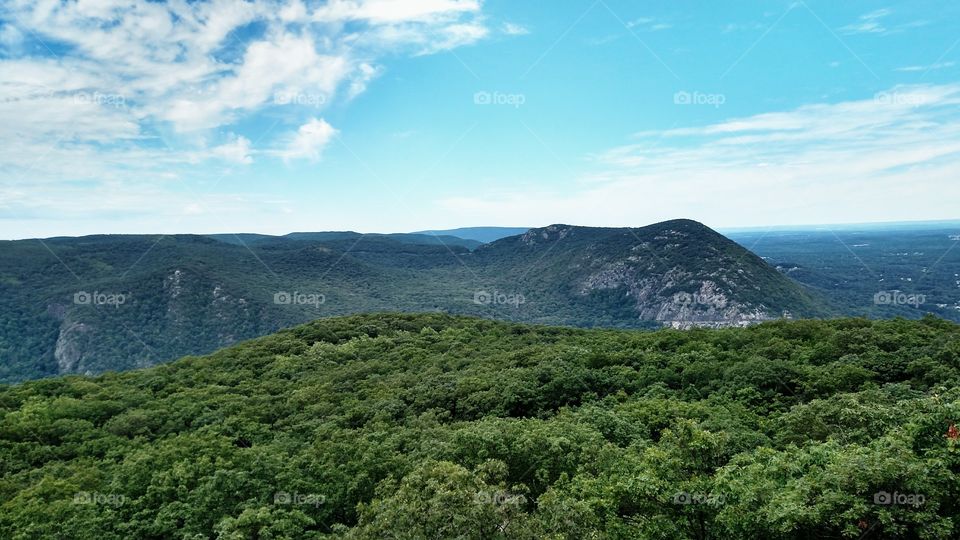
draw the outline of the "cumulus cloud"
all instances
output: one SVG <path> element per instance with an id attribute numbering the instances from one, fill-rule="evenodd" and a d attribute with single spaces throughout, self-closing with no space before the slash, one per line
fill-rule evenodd
<path id="1" fill-rule="evenodd" d="M 278 89 L 289 94 L 298 94 L 309 90 L 325 95 L 333 95 L 338 85 L 354 70 L 362 72 L 362 66 L 351 66 L 349 60 L 344 57 L 318 54 L 312 37 L 282 33 L 271 40 L 252 43 L 245 52 L 242 63 L 231 75 L 225 76 L 195 93 L 177 97 L 164 108 L 151 107 L 157 117 L 171 122 L 181 130 L 215 127 L 232 121 L 238 112 L 250 111 L 267 104 Z"/>
<path id="2" fill-rule="evenodd" d="M 231 140 L 224 144 L 215 147 L 211 150 L 211 154 L 226 161 L 241 164 L 250 164 L 254 162 L 251 156 L 251 144 L 250 140 L 244 137 L 231 134 Z"/>
<path id="3" fill-rule="evenodd" d="M 323 119 L 312 118 L 309 122 L 301 126 L 291 138 L 284 149 L 276 153 L 286 161 L 297 159 L 304 159 L 315 161 L 319 159 L 324 148 L 338 131 Z"/>

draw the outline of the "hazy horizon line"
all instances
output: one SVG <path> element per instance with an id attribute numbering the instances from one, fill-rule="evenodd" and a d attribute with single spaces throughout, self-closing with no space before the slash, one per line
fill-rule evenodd
<path id="1" fill-rule="evenodd" d="M 567 225 L 591 228 L 639 228 L 681 219 L 692 219 L 720 233 L 772 232 L 779 231 L 814 231 L 820 229 L 832 229 L 855 230 L 850 228 L 865 227 L 872 230 L 899 227 L 903 228 L 924 229 L 937 226 L 956 225 L 960 226 L 960 218 L 923 220 L 901 220 L 893 221 L 795 224 L 753 225 L 722 227 L 713 227 L 701 221 L 690 218 L 676 218 L 670 220 L 660 221 L 639 225 L 579 225 L 568 223 L 553 223 L 534 227 L 494 225 L 471 225 L 459 227 L 423 229 L 416 231 L 363 231 L 350 229 L 298 230 L 280 234 L 276 234 L 246 231 L 238 232 L 179 232 L 173 233 L 151 232 L 109 232 L 79 235 L 61 235 L 42 237 L 0 238 L 1 241 L 43 240 L 61 238 L 80 238 L 92 236 L 194 236 L 253 235 L 278 238 L 299 233 L 346 233 L 387 235 L 408 234 L 436 235 L 465 229 L 532 229 L 543 228 L 555 225 Z"/>

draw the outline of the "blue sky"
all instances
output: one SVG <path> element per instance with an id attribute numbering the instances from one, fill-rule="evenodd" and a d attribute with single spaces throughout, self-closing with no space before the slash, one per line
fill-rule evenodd
<path id="1" fill-rule="evenodd" d="M 0 238 L 107 233 L 288 232 L 298 230 L 404 231 L 464 226 L 573 224 L 633 227 L 676 217 L 694 218 L 715 227 L 953 219 L 960 200 L 960 5 L 948 2 L 829 2 L 825 1 L 703 2 L 436 0 L 141 2 L 102 0 L 67 2 L 12 0 L 0 7 L 0 183 Z"/>

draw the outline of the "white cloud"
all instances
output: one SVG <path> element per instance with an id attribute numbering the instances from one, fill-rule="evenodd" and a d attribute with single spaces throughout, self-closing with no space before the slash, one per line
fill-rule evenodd
<path id="1" fill-rule="evenodd" d="M 883 25 L 883 20 L 893 13 L 891 9 L 884 8 L 870 12 L 859 17 L 856 22 L 840 28 L 840 31 L 848 35 L 857 34 L 885 34 L 891 32 Z"/>
<path id="2" fill-rule="evenodd" d="M 654 23 L 655 19 L 648 17 L 640 17 L 627 22 L 626 24 L 628 28 L 632 28 L 640 26 L 645 26 Z"/>
<path id="3" fill-rule="evenodd" d="M 859 17 L 858 21 L 840 29 L 848 34 L 861 33 L 881 33 L 886 31 L 886 28 L 882 25 L 881 20 L 892 13 L 890 9 L 881 9 L 866 14 Z"/>
<path id="4" fill-rule="evenodd" d="M 314 20 L 329 22 L 338 22 L 354 20 L 362 20 L 377 24 L 448 21 L 459 14 L 477 12 L 480 8 L 480 2 L 476 0 L 376 0 L 357 1 L 345 0 L 332 0 L 325 5 L 318 8 L 314 14 Z"/>
<path id="5" fill-rule="evenodd" d="M 530 30 L 526 27 L 522 25 L 509 22 L 503 23 L 502 29 L 503 33 L 508 35 L 515 36 L 525 35 L 530 34 Z"/>
<path id="6" fill-rule="evenodd" d="M 432 54 L 475 43 L 489 34 L 489 29 L 483 24 L 476 22 L 463 22 L 434 26 L 427 28 L 420 24 L 406 24 L 375 27 L 359 38 L 365 45 L 375 49 L 395 49 L 407 47 L 412 48 L 413 54 L 418 56 Z"/>
<path id="7" fill-rule="evenodd" d="M 347 78 L 351 70 L 362 70 L 366 63 L 352 68 L 344 57 L 318 54 L 312 37 L 284 33 L 268 41 L 260 41 L 250 44 L 245 53 L 242 63 L 231 76 L 227 76 L 192 95 L 182 95 L 171 102 L 166 110 L 157 109 L 150 111 L 160 118 L 173 122 L 179 129 L 186 130 L 214 127 L 230 122 L 237 111 L 249 111 L 268 103 L 275 91 L 282 88 L 284 93 L 297 94 L 309 89 L 324 95 L 333 95 L 338 85 Z"/>
<path id="8" fill-rule="evenodd" d="M 902 72 L 924 72 L 943 69 L 956 66 L 955 62 L 950 61 L 946 62 L 941 62 L 929 65 L 919 65 L 907 66 L 895 69 L 895 71 Z"/>
<path id="9" fill-rule="evenodd" d="M 0 44 L 6 48 L 11 49 L 20 45 L 23 40 L 23 35 L 21 31 L 14 26 L 9 24 L 3 24 L 0 28 Z"/>
<path id="10" fill-rule="evenodd" d="M 347 95 L 348 99 L 352 99 L 366 90 L 368 84 L 382 72 L 382 69 L 367 63 L 361 63 L 356 71 L 350 83 Z"/>
<path id="11" fill-rule="evenodd" d="M 487 198 L 453 197 L 439 202 L 440 206 L 467 221 L 510 222 L 510 216 L 522 215 L 531 223 L 570 222 L 593 225 L 641 224 L 684 216 L 700 219 L 714 226 L 855 222 L 945 218 L 956 218 L 956 201 L 960 200 L 960 182 L 955 181 L 960 165 L 960 85 L 937 86 L 901 86 L 860 101 L 805 106 L 789 111 L 763 114 L 702 126 L 636 134 L 638 141 L 592 156 L 597 168 L 580 179 L 579 189 L 535 194 L 519 193 Z"/>
<path id="12" fill-rule="evenodd" d="M 242 164 L 250 164 L 254 162 L 251 156 L 251 144 L 250 140 L 244 137 L 231 134 L 231 141 L 213 148 L 211 154 L 227 161 Z"/>
<path id="13" fill-rule="evenodd" d="M 764 29 L 765 27 L 762 23 L 753 21 L 755 22 L 741 23 L 729 23 L 722 27 L 722 32 L 727 33 L 743 31 L 759 31 Z"/>
<path id="14" fill-rule="evenodd" d="M 337 130 L 323 119 L 312 118 L 309 122 L 301 126 L 289 141 L 285 148 L 276 153 L 286 161 L 297 159 L 307 159 L 313 161 L 319 160 L 323 149 L 336 134 Z"/>
<path id="15" fill-rule="evenodd" d="M 641 17 L 627 22 L 626 25 L 628 29 L 638 29 L 651 32 L 656 31 L 664 30 L 672 28 L 673 25 L 669 23 L 659 22 L 656 19 L 648 17 Z"/>

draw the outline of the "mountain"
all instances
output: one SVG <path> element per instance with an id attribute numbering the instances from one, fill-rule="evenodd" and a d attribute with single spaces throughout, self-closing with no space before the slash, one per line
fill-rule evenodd
<path id="1" fill-rule="evenodd" d="M 0 242 L 0 383 L 65 373 L 96 373 L 148 366 L 190 354 L 200 354 L 319 317 L 375 311 L 438 311 L 544 324 L 645 328 L 743 325 L 786 316 L 826 315 L 822 302 L 745 249 L 697 222 L 677 220 L 635 229 L 605 229 L 559 225 L 536 229 L 472 249 L 466 245 L 408 242 L 409 238 L 351 233 L 313 233 L 281 237 L 259 236 L 232 242 L 205 236 L 100 236 Z"/>
<path id="2" fill-rule="evenodd" d="M 557 538 L 781 539 L 846 538 L 957 538 L 960 534 L 960 326 L 932 318 L 916 321 L 778 321 L 745 328 L 647 332 L 546 327 L 436 314 L 381 314 L 319 320 L 206 356 L 186 358 L 168 365 L 93 378 L 68 376 L 0 387 L 0 538 L 124 539 L 129 538 L 309 539 L 458 538 L 466 540 Z"/>
<path id="3" fill-rule="evenodd" d="M 523 235 L 505 238 L 479 248 L 475 255 L 487 266 L 534 298 L 549 299 L 555 303 L 548 309 L 562 318 L 576 318 L 571 310 L 589 310 L 598 321 L 611 326 L 623 318 L 664 323 L 680 328 L 709 325 L 726 326 L 796 315 L 809 316 L 825 314 L 817 300 L 745 248 L 697 222 L 689 220 L 674 220 L 640 228 L 598 228 L 557 225 L 530 230 Z M 536 261 L 526 266 L 516 265 L 515 261 Z M 558 322 L 556 317 L 546 322 Z"/>
<path id="4" fill-rule="evenodd" d="M 477 241 L 481 243 L 489 243 L 499 239 L 511 236 L 521 235 L 527 232 L 531 228 L 527 227 L 466 227 L 462 228 L 443 230 L 421 231 L 413 234 L 432 235 L 448 235 Z"/>

